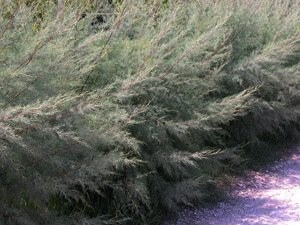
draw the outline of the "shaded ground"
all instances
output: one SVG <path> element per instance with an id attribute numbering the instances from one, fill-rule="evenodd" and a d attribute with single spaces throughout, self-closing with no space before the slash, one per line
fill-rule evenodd
<path id="1" fill-rule="evenodd" d="M 258 172 L 252 171 L 247 172 L 248 178 L 244 178 L 240 179 L 232 191 L 228 192 L 229 197 L 226 202 L 221 202 L 205 208 L 200 208 L 196 210 L 186 210 L 182 212 L 179 218 L 173 225 L 181 225 L 185 224 L 192 225 L 196 224 L 203 225 L 223 225 L 254 224 L 258 225 L 262 224 L 279 225 L 300 225 L 300 146 L 288 158 L 277 161 L 274 164 Z"/>

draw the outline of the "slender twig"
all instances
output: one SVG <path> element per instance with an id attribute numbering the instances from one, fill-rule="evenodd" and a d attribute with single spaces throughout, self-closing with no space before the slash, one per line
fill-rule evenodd
<path id="1" fill-rule="evenodd" d="M 1 33 L 0 36 L 0 41 L 8 29 L 12 26 L 14 17 L 15 17 L 17 11 L 20 7 L 23 1 L 24 0 L 20 0 L 16 8 L 12 14 L 11 15 L 9 19 L 9 21 L 5 28 L 4 29 Z"/>
<path id="2" fill-rule="evenodd" d="M 121 18 L 122 20 L 125 12 L 125 7 L 126 9 L 127 5 L 125 5 L 122 10 L 120 18 L 116 24 L 116 29 L 111 31 L 111 32 L 108 38 L 103 46 L 101 50 L 98 58 L 94 61 L 92 65 L 94 66 L 94 65 L 98 64 L 98 62 L 102 59 L 104 50 L 106 49 L 106 47 L 111 39 L 114 33 L 115 32 L 117 31 L 120 25 L 121 21 Z M 94 71 L 94 69 L 91 69 L 82 86 L 80 90 L 80 94 L 82 92 L 91 75 Z"/>

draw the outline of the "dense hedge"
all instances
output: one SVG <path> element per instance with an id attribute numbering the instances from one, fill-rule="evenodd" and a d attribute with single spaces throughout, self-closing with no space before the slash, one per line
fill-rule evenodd
<path id="1" fill-rule="evenodd" d="M 119 1 L 112 4 L 107 1 L 69 1 L 58 6 L 55 1 L 44 1 L 42 7 L 32 3 L 0 1 L 0 106 L 1 110 L 0 127 L 0 224 L 160 224 L 166 212 L 177 212 L 181 206 L 197 206 L 212 192 L 208 187 L 222 171 L 238 168 L 250 158 L 254 161 L 272 154 L 272 146 L 299 135 L 300 72 L 300 10 L 297 1 L 284 0 L 250 1 L 225 0 L 221 1 Z"/>

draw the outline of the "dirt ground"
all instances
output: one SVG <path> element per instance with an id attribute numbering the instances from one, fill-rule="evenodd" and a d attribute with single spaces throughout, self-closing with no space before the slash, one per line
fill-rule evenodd
<path id="1" fill-rule="evenodd" d="M 229 198 L 224 202 L 220 202 L 211 206 L 194 210 L 185 210 L 181 213 L 179 219 L 172 225 L 242 225 L 251 224 L 259 225 L 263 224 L 274 225 L 300 225 L 300 147 L 298 147 L 287 158 L 283 158 L 277 161 L 272 165 L 258 171 L 247 171 L 247 177 L 239 179 L 235 186 L 228 194 Z"/>

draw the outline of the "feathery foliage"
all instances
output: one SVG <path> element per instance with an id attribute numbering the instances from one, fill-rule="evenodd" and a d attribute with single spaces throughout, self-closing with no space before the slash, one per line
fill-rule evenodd
<path id="1" fill-rule="evenodd" d="M 247 158 L 259 159 L 271 153 L 267 151 L 273 144 L 298 135 L 299 131 L 300 76 L 300 10 L 298 1 L 238 1 L 234 0 L 214 1 L 85 1 L 81 0 L 65 1 L 5 1 L 0 1 L 0 136 L 0 224 L 158 224 L 166 212 L 176 212 L 183 206 L 195 206 L 203 201 L 210 193 L 208 186 L 219 173 L 242 164 Z"/>

